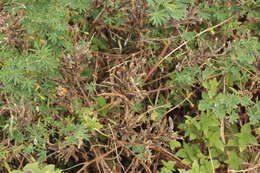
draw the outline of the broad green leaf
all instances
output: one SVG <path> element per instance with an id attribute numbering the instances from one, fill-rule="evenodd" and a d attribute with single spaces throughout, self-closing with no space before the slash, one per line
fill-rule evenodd
<path id="1" fill-rule="evenodd" d="M 203 83 L 203 86 L 208 90 L 208 94 L 211 99 L 216 95 L 218 86 L 218 83 L 216 78 L 213 79 L 208 82 Z"/>
<path id="2" fill-rule="evenodd" d="M 249 123 L 248 123 L 244 125 L 243 125 L 241 129 L 241 132 L 235 135 L 239 137 L 238 141 L 239 143 L 239 148 L 241 152 L 245 150 L 248 144 L 258 144 L 258 143 L 256 139 L 251 133 L 251 128 Z"/>
<path id="3" fill-rule="evenodd" d="M 239 116 L 238 115 L 235 111 L 233 111 L 229 114 L 228 119 L 231 124 L 234 124 L 237 120 Z"/>
<path id="4" fill-rule="evenodd" d="M 199 136 L 199 132 L 197 128 L 193 125 L 188 126 L 185 130 L 185 137 L 188 136 L 189 136 L 191 140 L 195 139 Z"/>
<path id="5" fill-rule="evenodd" d="M 260 120 L 260 101 L 257 100 L 254 106 L 248 108 L 248 114 L 250 115 L 249 120 L 250 118 L 250 123 L 254 124 L 258 124 Z"/>
<path id="6" fill-rule="evenodd" d="M 39 169 L 38 166 L 38 162 L 33 163 L 28 164 L 24 167 L 24 171 L 36 170 Z"/>
<path id="7" fill-rule="evenodd" d="M 193 39 L 193 37 L 197 34 L 194 32 L 186 32 L 182 34 L 182 41 L 189 41 Z"/>
<path id="8" fill-rule="evenodd" d="M 243 163 L 243 159 L 238 156 L 236 152 L 236 151 L 233 150 L 229 152 L 229 159 L 224 162 L 228 164 L 229 164 L 231 168 L 232 169 L 239 170 L 239 166 Z"/>
<path id="9" fill-rule="evenodd" d="M 175 166 L 175 162 L 171 161 L 165 162 L 167 161 L 162 160 L 163 166 L 163 167 L 160 171 L 159 173 L 173 173 L 171 172 L 175 171 L 174 166 Z"/>
<path id="10" fill-rule="evenodd" d="M 200 169 L 199 164 L 197 160 L 195 160 L 192 164 L 192 169 L 190 173 L 199 173 L 200 171 Z"/>
<path id="11" fill-rule="evenodd" d="M 217 148 L 223 151 L 224 151 L 224 146 L 221 140 L 220 135 L 220 129 L 219 131 L 211 133 L 208 139 L 209 139 L 209 142 L 212 146 Z"/>
<path id="12" fill-rule="evenodd" d="M 200 122 L 201 126 L 202 129 L 205 134 L 213 127 L 219 127 L 220 125 L 220 123 L 215 116 L 212 116 L 202 115 Z"/>
<path id="13" fill-rule="evenodd" d="M 205 157 L 206 158 L 202 158 L 200 161 L 200 172 L 203 173 L 213 173 L 212 167 L 211 160 Z M 214 169 L 219 167 L 220 163 L 216 160 L 212 160 L 214 167 Z"/>
<path id="14" fill-rule="evenodd" d="M 199 147 L 199 145 L 197 144 L 190 145 L 185 143 L 183 144 L 183 148 L 179 150 L 176 154 L 178 156 L 182 158 L 183 158 L 183 163 L 185 164 L 189 164 L 196 160 L 200 157 L 201 153 Z"/>
<path id="15" fill-rule="evenodd" d="M 181 143 L 176 140 L 172 140 L 171 142 L 170 140 L 170 147 L 173 152 L 176 147 L 181 147 Z"/>

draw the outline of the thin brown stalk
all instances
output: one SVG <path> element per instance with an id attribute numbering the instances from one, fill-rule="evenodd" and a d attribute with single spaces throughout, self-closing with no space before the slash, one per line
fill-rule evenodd
<path id="1" fill-rule="evenodd" d="M 143 82 L 145 83 L 156 69 L 157 69 L 159 65 L 163 62 L 174 53 L 185 45 L 190 41 L 200 36 L 205 33 L 210 31 L 224 24 L 229 21 L 236 16 L 231 16 L 231 17 L 212 27 L 208 28 L 205 30 L 199 33 L 193 37 L 193 39 L 189 40 L 188 40 L 184 42 L 175 49 L 173 50 L 163 58 L 155 64 L 146 76 Z"/>

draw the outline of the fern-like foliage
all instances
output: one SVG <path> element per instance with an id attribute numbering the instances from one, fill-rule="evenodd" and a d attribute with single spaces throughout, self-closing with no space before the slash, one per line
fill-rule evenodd
<path id="1" fill-rule="evenodd" d="M 148 11 L 150 18 L 151 23 L 156 26 L 162 25 L 162 24 L 167 22 L 171 19 L 180 20 L 184 18 L 187 12 L 187 8 L 188 4 L 192 3 L 192 0 L 181 1 L 169 0 L 156 0 L 158 1 L 151 0 L 147 0 L 148 5 L 151 7 L 151 10 L 148 10 Z"/>

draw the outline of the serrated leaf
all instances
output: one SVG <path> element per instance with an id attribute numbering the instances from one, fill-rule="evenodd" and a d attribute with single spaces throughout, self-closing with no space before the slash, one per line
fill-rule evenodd
<path id="1" fill-rule="evenodd" d="M 229 122 L 232 124 L 233 124 L 237 121 L 238 117 L 238 114 L 234 111 L 232 111 L 230 115 L 228 117 Z"/>
<path id="2" fill-rule="evenodd" d="M 222 151 L 224 151 L 224 146 L 221 140 L 220 139 L 220 132 L 215 132 L 211 134 L 210 133 L 209 142 L 212 146 L 217 148 L 221 150 Z"/>
<path id="3" fill-rule="evenodd" d="M 216 78 L 213 79 L 208 82 L 203 83 L 203 86 L 208 90 L 208 94 L 211 99 L 216 95 L 218 86 L 218 83 Z"/>
<path id="4" fill-rule="evenodd" d="M 197 138 L 198 134 L 198 129 L 193 125 L 190 126 L 185 129 L 185 137 L 188 136 L 190 136 L 188 137 L 192 140 Z"/>
<path id="5" fill-rule="evenodd" d="M 249 107 L 248 110 L 248 114 L 250 115 L 249 120 L 250 118 L 250 123 L 254 124 L 258 124 L 260 120 L 260 102 L 258 101 L 256 101 L 255 105 L 253 107 Z"/>
<path id="6" fill-rule="evenodd" d="M 204 132 L 204 133 L 210 129 L 212 128 L 210 127 L 219 127 L 220 124 L 216 117 L 212 116 L 209 116 L 203 115 L 200 121 L 201 126 Z"/>
<path id="7" fill-rule="evenodd" d="M 182 41 L 189 41 L 193 39 L 196 34 L 195 32 L 184 32 L 182 36 Z"/>
<path id="8" fill-rule="evenodd" d="M 199 164 L 197 160 L 195 160 L 192 164 L 192 172 L 195 173 L 199 173 L 200 171 Z"/>
<path id="9" fill-rule="evenodd" d="M 233 151 L 230 151 L 229 155 L 229 159 L 224 162 L 228 164 L 229 164 L 232 170 L 233 169 L 238 170 L 240 165 L 243 163 L 243 159 L 238 156 L 236 152 L 237 151 L 231 150 Z"/>
<path id="10" fill-rule="evenodd" d="M 199 145 L 197 144 L 190 145 L 185 143 L 183 144 L 183 148 L 179 150 L 176 154 L 176 156 L 178 156 L 182 158 L 183 158 L 183 163 L 185 164 L 189 164 L 198 159 L 201 152 L 200 153 Z"/>
<path id="11" fill-rule="evenodd" d="M 201 173 L 212 173 L 212 167 L 211 160 L 210 160 L 205 157 L 206 158 L 202 158 L 200 161 L 200 169 L 199 169 Z M 212 160 L 214 167 L 215 168 L 217 168 L 219 166 L 219 162 L 216 160 Z"/>
<path id="12" fill-rule="evenodd" d="M 248 123 L 244 125 L 243 125 L 241 129 L 241 132 L 238 134 L 235 135 L 239 137 L 238 141 L 239 143 L 239 148 L 241 152 L 245 150 L 248 144 L 258 144 L 257 140 L 256 139 L 251 133 L 251 128 L 249 123 Z"/>
<path id="13" fill-rule="evenodd" d="M 166 161 L 163 160 L 162 162 L 164 167 L 160 170 L 160 173 L 172 173 L 175 169 L 174 170 L 175 162 L 171 161 L 166 162 Z"/>
<path id="14" fill-rule="evenodd" d="M 176 140 L 172 140 L 171 142 L 170 140 L 170 147 L 172 151 L 177 147 L 181 147 L 181 143 Z"/>

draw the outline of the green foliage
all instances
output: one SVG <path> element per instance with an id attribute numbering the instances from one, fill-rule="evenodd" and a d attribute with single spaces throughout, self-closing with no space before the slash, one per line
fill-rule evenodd
<path id="1" fill-rule="evenodd" d="M 236 152 L 237 151 L 231 150 L 229 154 L 229 159 L 225 161 L 226 163 L 230 165 L 232 169 L 238 170 L 240 165 L 243 163 L 243 159 L 240 157 L 239 156 Z"/>
<path id="2" fill-rule="evenodd" d="M 233 123 L 237 121 L 238 115 L 236 111 L 237 108 L 239 104 L 246 106 L 250 104 L 250 102 L 249 97 L 245 96 L 246 97 L 242 97 L 238 95 L 232 94 L 221 94 L 223 93 L 218 94 L 215 98 L 211 98 L 216 95 L 216 87 L 214 86 L 210 86 L 213 87 L 208 92 L 208 94 L 207 94 L 203 92 L 202 95 L 203 100 L 200 100 L 198 109 L 202 111 L 207 111 L 207 113 L 211 113 L 212 112 L 216 117 L 220 119 L 226 116 L 229 120 L 230 123 Z"/>
<path id="3" fill-rule="evenodd" d="M 66 144 L 71 144 L 78 145 L 80 141 L 84 140 L 88 140 L 90 136 L 87 134 L 88 130 L 84 125 L 85 124 L 76 124 L 69 122 L 66 126 L 61 128 L 59 133 L 60 133 L 61 136 L 65 136 L 65 140 Z"/>
<path id="4" fill-rule="evenodd" d="M 39 163 L 37 162 L 33 163 L 30 163 L 26 165 L 23 169 L 23 171 L 17 171 L 19 170 L 11 171 L 11 173 L 26 173 L 30 172 L 37 173 L 61 173 L 61 170 L 55 170 L 55 166 L 53 165 L 48 165 L 42 168 L 39 168 L 39 165 L 38 167 Z"/>
<path id="5" fill-rule="evenodd" d="M 180 171 L 183 173 L 197 173 L 201 172 L 205 173 L 203 172 L 208 173 L 213 173 L 213 169 L 210 160 L 204 160 L 200 161 L 200 164 L 197 160 L 192 163 L 192 167 L 191 170 L 185 171 Z M 216 166 L 216 163 L 212 163 L 215 164 Z"/>
<path id="6" fill-rule="evenodd" d="M 105 98 L 101 96 L 96 98 L 95 97 L 96 105 L 95 103 L 95 107 L 99 112 L 100 110 L 101 115 L 105 116 L 107 114 L 108 110 L 107 106 L 108 104 L 106 102 Z"/>
<path id="7" fill-rule="evenodd" d="M 165 162 L 167 161 L 162 161 L 163 165 L 163 169 L 162 167 L 161 170 L 158 172 L 163 173 L 172 173 L 172 171 L 175 171 L 174 166 L 175 166 L 175 162 L 171 161 Z"/>
<path id="8" fill-rule="evenodd" d="M 196 34 L 195 32 L 184 32 L 182 36 L 182 41 L 191 41 Z"/>
<path id="9" fill-rule="evenodd" d="M 131 148 L 132 152 L 136 154 L 137 154 L 138 157 L 142 159 L 145 159 L 146 157 L 150 157 L 151 155 L 150 151 L 145 149 L 143 145 L 142 144 L 138 144 L 136 145 L 130 145 L 129 148 Z"/>
<path id="10" fill-rule="evenodd" d="M 162 25 L 162 24 L 167 22 L 171 19 L 173 19 L 180 20 L 184 18 L 187 12 L 186 9 L 188 4 L 192 3 L 192 0 L 186 1 L 165 0 L 160 0 L 156 1 L 152 0 L 147 0 L 148 4 L 152 9 L 148 11 L 150 18 L 151 23 L 156 26 Z"/>
<path id="11" fill-rule="evenodd" d="M 177 73 L 171 75 L 170 78 L 175 81 L 178 85 L 189 88 L 192 84 L 192 83 L 196 81 L 196 80 L 200 74 L 200 69 L 197 67 L 188 68 L 190 67 L 186 68 L 179 72 L 175 72 Z"/>
<path id="12" fill-rule="evenodd" d="M 6 60 L 0 72 L 0 79 L 4 85 L 2 88 L 4 93 L 9 94 L 17 100 L 20 100 L 22 96 L 27 100 L 32 99 L 33 97 L 39 100 L 44 99 L 44 96 L 48 93 L 42 93 L 41 91 L 45 91 L 49 87 L 54 86 L 51 79 L 57 75 L 58 64 L 56 59 L 52 56 L 54 56 L 49 47 L 45 45 L 34 50 L 31 50 L 31 54 L 25 53 L 12 57 L 7 57 L 8 54 L 1 54 L 0 58 Z M 44 87 L 39 91 L 36 87 L 39 87 L 41 81 L 45 81 L 45 85 L 41 85 Z"/>
<path id="13" fill-rule="evenodd" d="M 82 109 L 78 112 L 79 116 L 83 118 L 83 124 L 81 125 L 85 125 L 90 131 L 94 131 L 95 129 L 99 129 L 103 126 L 97 122 L 96 118 L 93 117 L 93 110 L 90 108 L 80 108 Z"/>
<path id="14" fill-rule="evenodd" d="M 21 8 L 23 9 L 26 15 L 23 18 L 22 23 L 25 28 L 30 35 L 32 40 L 36 40 L 40 37 L 41 38 L 46 39 L 55 45 L 60 45 L 65 44 L 66 40 L 70 39 L 68 36 L 68 27 L 67 25 L 72 18 L 85 11 L 90 7 L 92 1 L 77 0 L 72 3 L 72 2 L 68 0 L 57 1 L 51 0 L 38 2 L 37 0 L 29 1 L 31 0 L 24 0 L 17 5 L 14 0 L 13 4 L 17 10 Z"/>
<path id="15" fill-rule="evenodd" d="M 108 50 L 108 49 L 104 43 L 104 41 L 101 41 L 101 40 L 97 38 L 93 38 L 92 43 L 92 47 L 91 45 L 92 50 L 96 51 L 99 50 Z"/>
<path id="16" fill-rule="evenodd" d="M 54 169 L 54 165 L 40 166 L 44 163 L 55 163 L 56 167 L 65 169 L 87 159 L 98 156 L 97 147 L 104 147 L 98 151 L 117 155 L 117 160 L 110 163 L 116 168 L 134 164 L 132 172 L 143 169 L 140 163 L 158 162 L 157 151 L 152 149 L 155 144 L 166 149 L 180 159 L 179 161 L 191 168 L 188 170 L 181 170 L 176 162 L 161 160 L 159 164 L 162 167 L 159 172 L 165 173 L 177 171 L 187 173 L 209 173 L 216 172 L 218 168 L 243 169 L 260 161 L 254 149 L 258 146 L 260 131 L 259 125 L 260 117 L 259 86 L 259 57 L 260 49 L 259 38 L 260 28 L 259 1 L 246 0 L 226 1 L 221 0 L 209 1 L 179 0 L 113 1 L 69 0 L 16 0 L 4 1 L 0 5 L 0 127 L 1 131 L 0 160 L 0 172 L 62 172 Z M 19 166 L 26 163 L 32 158 L 38 162 L 27 164 L 22 171 L 11 171 Z M 110 150 L 116 142 L 123 142 L 119 153 Z M 158 69 L 145 81 L 145 77 L 159 64 Z M 168 57 L 171 50 L 176 50 Z M 186 45 L 178 47 L 186 41 Z M 139 143 L 145 140 L 145 145 Z M 138 78 L 138 84 L 134 83 Z M 167 59 L 162 59 L 167 55 Z M 164 156 L 163 151 L 160 156 Z"/>
<path id="17" fill-rule="evenodd" d="M 124 17 L 122 10 L 121 12 L 121 10 L 114 15 L 108 15 L 104 16 L 104 22 L 109 25 L 115 25 L 119 26 L 125 23 L 126 21 L 125 15 Z"/>
<path id="18" fill-rule="evenodd" d="M 198 159 L 198 158 L 202 156 L 202 155 L 199 149 L 199 145 L 198 144 L 194 145 L 190 145 L 186 143 L 184 143 L 183 146 L 183 148 L 179 150 L 176 154 L 178 156 L 182 158 L 183 158 L 183 162 L 184 164 L 188 164 L 192 163 Z"/>
<path id="19" fill-rule="evenodd" d="M 246 149 L 248 144 L 256 144 L 258 143 L 256 139 L 251 133 L 251 131 L 250 124 L 246 124 L 241 128 L 241 132 L 234 135 L 239 138 L 238 139 L 237 143 L 238 142 L 237 144 L 239 147 L 240 152 L 242 152 Z"/>
<path id="20" fill-rule="evenodd" d="M 249 116 L 251 117 L 249 118 L 251 123 L 254 124 L 255 124 L 259 123 L 260 119 L 260 102 L 257 100 L 255 104 L 251 107 L 249 107 L 248 112 Z"/>
<path id="21" fill-rule="evenodd" d="M 181 146 L 180 142 L 176 141 L 177 140 L 174 140 L 170 141 L 170 148 L 173 152 L 175 148 L 180 147 L 181 147 Z"/>

